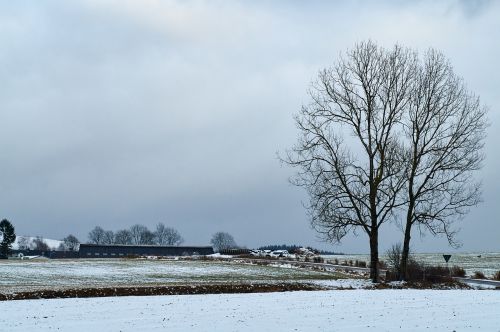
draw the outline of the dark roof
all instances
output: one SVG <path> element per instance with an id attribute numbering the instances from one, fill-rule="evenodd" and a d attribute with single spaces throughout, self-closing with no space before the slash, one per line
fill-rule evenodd
<path id="1" fill-rule="evenodd" d="M 112 244 L 90 244 L 86 243 L 88 244 L 80 244 L 80 247 L 134 247 L 155 248 L 187 248 L 192 249 L 196 248 L 205 249 L 212 248 L 212 246 L 171 246 L 151 245 L 132 245 Z"/>

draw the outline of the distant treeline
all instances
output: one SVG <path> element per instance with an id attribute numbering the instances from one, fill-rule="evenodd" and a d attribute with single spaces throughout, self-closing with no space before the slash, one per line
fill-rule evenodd
<path id="1" fill-rule="evenodd" d="M 272 245 L 262 246 L 257 249 L 262 250 L 286 250 L 291 253 L 295 252 L 296 251 L 303 246 L 293 244 L 293 245 L 282 244 L 280 245 Z M 320 250 L 310 247 L 305 247 L 312 251 L 319 254 L 324 255 L 343 255 L 343 253 L 341 253 L 330 251 Z"/>

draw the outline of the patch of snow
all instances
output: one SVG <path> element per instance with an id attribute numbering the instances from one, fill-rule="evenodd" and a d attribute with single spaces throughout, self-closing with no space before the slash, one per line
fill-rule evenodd
<path id="1" fill-rule="evenodd" d="M 326 280 L 318 280 L 311 282 L 317 285 L 335 289 L 361 289 L 372 288 L 373 284 L 370 280 L 366 279 L 355 279 L 347 278 L 349 279 Z"/>
<path id="2" fill-rule="evenodd" d="M 215 254 L 207 255 L 207 257 L 218 258 L 233 258 L 233 256 L 229 255 L 225 255 L 218 253 L 213 253 Z"/>
<path id="3" fill-rule="evenodd" d="M 12 249 L 16 250 L 19 249 L 19 243 L 22 239 L 26 239 L 26 243 L 31 246 L 32 246 L 33 242 L 37 237 L 29 236 L 17 236 L 15 241 L 12 245 Z M 48 245 L 50 249 L 57 249 L 63 242 L 62 240 L 58 240 L 42 238 L 44 242 Z M 33 247 L 30 248 L 33 249 Z"/>

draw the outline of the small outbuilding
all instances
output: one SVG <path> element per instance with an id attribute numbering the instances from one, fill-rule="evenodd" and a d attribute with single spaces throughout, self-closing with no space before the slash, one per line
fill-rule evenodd
<path id="1" fill-rule="evenodd" d="M 212 246 L 169 246 L 147 245 L 113 245 L 91 244 L 80 244 L 79 253 L 80 258 L 114 258 L 132 256 L 180 256 L 203 255 L 209 255 L 214 253 Z"/>

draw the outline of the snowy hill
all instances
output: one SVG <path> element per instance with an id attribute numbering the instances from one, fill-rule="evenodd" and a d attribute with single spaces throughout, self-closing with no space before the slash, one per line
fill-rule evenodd
<path id="1" fill-rule="evenodd" d="M 34 246 L 33 241 L 33 240 L 37 238 L 38 237 L 26 236 L 17 236 L 16 240 L 12 245 L 12 249 L 16 250 L 17 249 L 19 248 L 19 243 L 26 243 L 32 250 Z M 57 249 L 63 241 L 62 240 L 58 240 L 42 238 L 45 243 L 51 248 L 49 249 Z"/>

